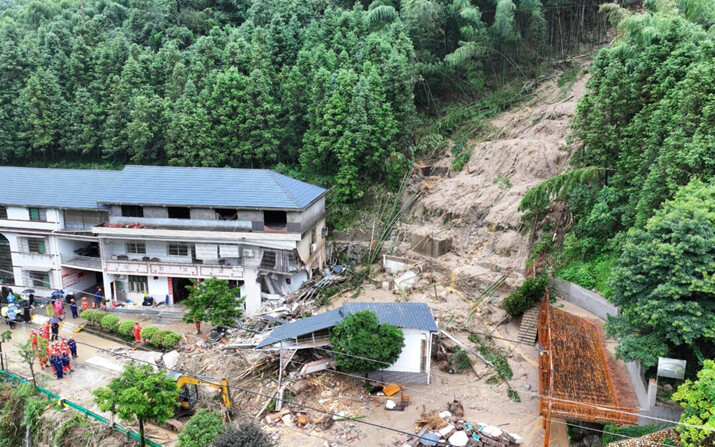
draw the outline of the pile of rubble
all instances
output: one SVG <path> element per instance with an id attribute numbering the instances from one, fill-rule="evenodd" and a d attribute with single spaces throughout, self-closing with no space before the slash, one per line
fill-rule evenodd
<path id="1" fill-rule="evenodd" d="M 423 413 L 422 418 L 418 423 L 424 425 L 415 436 L 407 442 L 403 443 L 401 447 L 431 446 L 480 447 L 505 447 L 522 445 L 522 438 L 515 434 L 504 431 L 498 427 L 481 422 L 475 424 L 462 418 L 463 411 L 455 411 L 455 415 L 449 411 L 444 411 L 440 413 L 433 412 L 429 413 Z M 461 405 L 456 406 L 461 410 Z"/>

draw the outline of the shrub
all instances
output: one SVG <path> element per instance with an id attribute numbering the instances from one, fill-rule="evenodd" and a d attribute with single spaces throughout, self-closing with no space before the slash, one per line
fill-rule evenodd
<path id="1" fill-rule="evenodd" d="M 263 447 L 274 447 L 274 444 L 262 430 L 260 426 L 252 422 L 244 422 L 236 427 L 232 426 L 227 428 L 224 433 L 218 436 L 214 441 L 211 447 L 231 447 L 240 446 Z"/>
<path id="2" fill-rule="evenodd" d="M 80 316 L 82 318 L 91 322 L 93 321 L 93 317 L 94 315 L 97 311 L 93 309 L 90 309 L 83 311 Z"/>
<path id="3" fill-rule="evenodd" d="M 128 339 L 132 339 L 133 337 L 133 327 L 135 322 L 131 320 L 127 320 L 129 321 L 124 321 L 119 324 L 117 330 L 118 333 L 124 337 Z"/>
<path id="4" fill-rule="evenodd" d="M 162 347 L 169 349 L 173 349 L 177 347 L 183 337 L 179 334 L 174 332 L 167 331 L 162 341 Z"/>
<path id="5" fill-rule="evenodd" d="M 150 342 L 155 346 L 160 348 L 163 347 L 163 341 L 165 337 L 170 331 L 164 330 L 157 330 L 157 331 L 153 333 L 150 339 Z"/>
<path id="6" fill-rule="evenodd" d="M 221 415 L 217 412 L 204 409 L 200 409 L 189 421 L 184 429 L 179 433 L 177 447 L 205 447 L 210 445 L 215 438 L 223 432 L 223 425 Z"/>
<path id="7" fill-rule="evenodd" d="M 100 322 L 102 328 L 106 330 L 111 332 L 115 332 L 118 328 L 120 319 L 116 316 L 112 315 L 104 315 Z"/>
<path id="8" fill-rule="evenodd" d="M 460 374 L 471 369 L 472 365 L 472 361 L 469 357 L 467 352 L 461 349 L 457 349 L 457 350 L 454 356 L 454 360 L 455 366 L 457 370 Z"/>
<path id="9" fill-rule="evenodd" d="M 523 284 L 514 292 L 505 299 L 502 304 L 502 308 L 508 313 L 513 316 L 518 315 L 538 304 L 544 294 L 548 280 L 547 276 L 543 275 L 536 278 L 527 278 Z"/>
<path id="10" fill-rule="evenodd" d="M 151 340 L 152 336 L 159 330 L 157 327 L 152 326 L 148 326 L 142 329 L 140 334 L 142 339 L 149 340 Z"/>
<path id="11" fill-rule="evenodd" d="M 96 309 L 92 315 L 91 313 L 91 317 L 90 321 L 95 324 L 101 324 L 101 321 L 105 316 L 110 315 L 106 312 L 101 311 L 97 310 Z"/>

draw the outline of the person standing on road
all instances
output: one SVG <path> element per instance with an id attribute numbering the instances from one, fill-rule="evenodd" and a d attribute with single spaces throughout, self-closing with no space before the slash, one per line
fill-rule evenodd
<path id="1" fill-rule="evenodd" d="M 141 342 L 141 331 L 142 329 L 138 322 L 135 322 L 134 325 L 134 334 L 136 344 Z"/>
<path id="2" fill-rule="evenodd" d="M 54 355 L 51 361 L 53 366 L 54 366 L 57 377 L 58 380 L 63 378 L 63 365 L 61 357 L 58 355 Z"/>
<path id="3" fill-rule="evenodd" d="M 100 309 L 102 305 L 102 300 L 103 298 L 102 291 L 101 287 L 98 287 L 95 292 L 94 295 L 94 302 L 95 308 Z"/>
<path id="4" fill-rule="evenodd" d="M 61 317 L 62 317 L 63 313 L 63 306 L 64 308 L 63 302 L 61 298 L 55 300 L 54 305 L 53 305 L 56 316 Z"/>
<path id="5" fill-rule="evenodd" d="M 36 332 L 34 331 L 35 330 L 31 331 L 30 337 L 32 342 L 32 347 L 33 349 L 37 349 L 38 347 L 38 339 L 37 341 L 38 336 Z"/>
<path id="6" fill-rule="evenodd" d="M 70 357 L 68 353 L 67 352 L 63 352 L 61 356 L 61 359 L 63 367 L 63 373 L 68 373 L 73 371 L 70 362 Z"/>
<path id="7" fill-rule="evenodd" d="M 89 309 L 89 305 L 88 301 L 86 297 L 83 297 L 82 300 L 81 304 L 81 308 L 82 312 L 83 312 Z"/>
<path id="8" fill-rule="evenodd" d="M 72 318 L 74 319 L 78 317 L 78 307 L 74 299 L 72 299 L 69 306 L 72 314 Z"/>
<path id="9" fill-rule="evenodd" d="M 71 354 L 72 358 L 77 358 L 77 344 L 73 337 L 70 337 L 67 343 L 69 347 Z"/>
<path id="10" fill-rule="evenodd" d="M 51 333 L 52 331 L 51 341 L 55 341 L 59 339 L 58 332 L 59 334 L 59 323 L 56 322 L 51 324 Z"/>

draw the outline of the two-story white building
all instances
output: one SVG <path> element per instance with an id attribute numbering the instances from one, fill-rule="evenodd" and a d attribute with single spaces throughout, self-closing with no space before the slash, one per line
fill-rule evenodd
<path id="1" fill-rule="evenodd" d="M 0 283 L 18 288 L 34 288 L 41 295 L 56 289 L 67 289 L 66 291 L 89 291 L 102 281 L 101 266 L 98 250 L 98 239 L 92 232 L 92 228 L 108 220 L 108 212 L 99 208 L 98 200 L 116 178 L 118 171 L 100 170 L 48 169 L 13 167 L 0 167 L 0 178 L 3 185 L 0 189 Z"/>
<path id="2" fill-rule="evenodd" d="M 0 276 L 2 283 L 45 288 L 86 289 L 103 283 L 106 297 L 120 302 L 126 299 L 140 300 L 145 291 L 157 301 L 178 302 L 185 298 L 190 279 L 217 277 L 240 289 L 248 315 L 254 312 L 264 299 L 276 299 L 296 289 L 325 263 L 325 190 L 268 170 L 126 166 L 123 171 L 38 169 L 0 167 L 0 179 L 12 174 L 28 179 L 0 194 L 0 204 L 7 205 L 8 219 L 0 219 L 0 232 L 5 236 L 9 250 L 4 250 L 0 239 L 0 270 L 12 271 L 14 275 Z M 42 182 L 32 183 L 33 178 L 46 177 Z M 42 234 L 26 233 L 35 227 Z M 30 199 L 38 195 L 44 200 L 34 202 Z M 24 237 L 40 239 L 24 242 Z M 54 185 L 64 180 L 66 186 Z M 25 191 L 28 186 L 35 194 Z"/>

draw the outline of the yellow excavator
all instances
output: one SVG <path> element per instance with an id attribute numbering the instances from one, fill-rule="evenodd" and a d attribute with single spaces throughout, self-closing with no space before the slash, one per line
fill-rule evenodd
<path id="1" fill-rule="evenodd" d="M 171 372 L 166 377 L 174 380 L 179 391 L 179 396 L 176 401 L 180 402 L 175 411 L 174 417 L 166 422 L 165 426 L 171 430 L 176 432 L 180 432 L 185 424 L 177 419 L 191 413 L 199 399 L 198 386 L 205 386 L 220 390 L 224 406 L 231 412 L 231 399 L 227 379 L 222 379 L 217 383 L 215 378 L 204 376 L 199 376 L 183 375 L 177 372 Z"/>

